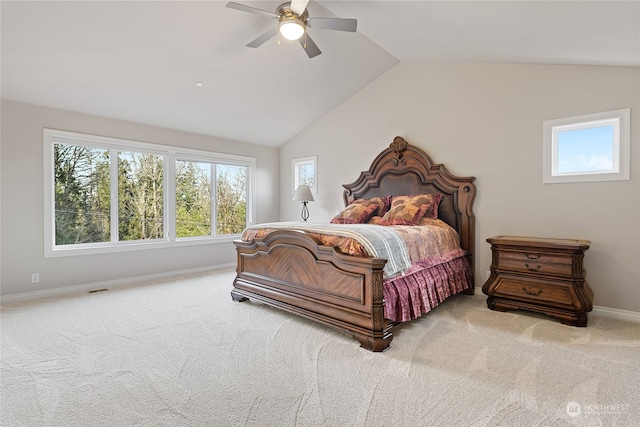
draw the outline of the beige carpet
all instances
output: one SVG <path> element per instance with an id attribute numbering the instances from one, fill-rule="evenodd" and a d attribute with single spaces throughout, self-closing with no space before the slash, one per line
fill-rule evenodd
<path id="1" fill-rule="evenodd" d="M 254 302 L 234 303 L 229 294 L 234 273 L 225 271 L 77 296 L 3 305 L 1 322 L 2 377 L 1 426 L 510 426 L 640 426 L 640 325 L 591 315 L 588 328 L 569 327 L 540 317 L 488 311 L 482 297 L 461 296 L 448 301 L 421 319 L 399 327 L 387 353 L 372 353 L 359 348 L 358 343 L 346 334 Z"/>

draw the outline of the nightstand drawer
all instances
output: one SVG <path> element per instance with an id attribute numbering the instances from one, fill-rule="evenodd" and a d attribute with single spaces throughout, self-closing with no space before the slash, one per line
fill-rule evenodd
<path id="1" fill-rule="evenodd" d="M 523 281 L 522 278 L 515 277 L 503 276 L 496 285 L 493 291 L 493 295 L 497 297 L 510 298 L 520 301 L 527 301 L 535 303 L 543 303 L 550 305 L 566 308 L 575 308 L 574 299 L 570 287 L 557 284 L 550 284 L 533 281 Z"/>
<path id="2" fill-rule="evenodd" d="M 538 252 L 529 252 L 499 251 L 497 269 L 519 272 L 526 272 L 544 275 L 571 277 L 573 276 L 573 266 L 572 257 L 553 254 L 545 254 Z"/>

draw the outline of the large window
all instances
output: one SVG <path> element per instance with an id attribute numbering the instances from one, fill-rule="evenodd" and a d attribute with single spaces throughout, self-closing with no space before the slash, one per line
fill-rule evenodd
<path id="1" fill-rule="evenodd" d="M 544 138 L 543 155 L 543 183 L 598 181 L 628 180 L 630 176 L 630 136 L 629 132 L 630 109 L 624 109 L 580 116 L 545 121 L 543 125 Z"/>
<path id="2" fill-rule="evenodd" d="M 193 150 L 45 129 L 44 133 L 45 165 L 45 255 L 52 256 L 137 249 L 157 245 L 167 246 L 226 240 L 239 234 L 252 222 L 252 183 L 255 159 Z"/>

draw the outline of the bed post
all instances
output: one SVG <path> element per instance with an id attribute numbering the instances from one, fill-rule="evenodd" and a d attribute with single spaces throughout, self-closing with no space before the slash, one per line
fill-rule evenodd
<path id="1" fill-rule="evenodd" d="M 384 304 L 385 304 L 383 292 L 383 276 L 382 271 L 378 271 L 373 274 L 372 299 L 372 331 L 368 334 L 364 334 L 356 332 L 352 333 L 353 337 L 361 343 L 361 347 L 374 352 L 378 352 L 385 351 L 389 346 L 393 338 L 391 330 L 393 325 L 384 318 Z"/>

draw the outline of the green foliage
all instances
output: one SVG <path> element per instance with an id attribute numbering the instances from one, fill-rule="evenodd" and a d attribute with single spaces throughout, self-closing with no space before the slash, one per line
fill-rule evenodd
<path id="1" fill-rule="evenodd" d="M 54 144 L 55 171 L 55 188 L 54 192 L 55 206 L 55 237 L 57 245 L 103 242 L 110 240 L 109 172 L 109 151 L 100 149 L 72 145 Z"/>
<path id="2" fill-rule="evenodd" d="M 178 161 L 176 164 L 176 235 L 178 238 L 185 237 L 211 236 L 211 182 L 210 165 L 184 161 Z"/>
<path id="3" fill-rule="evenodd" d="M 125 152 L 118 152 L 118 195 L 119 239 L 123 241 L 131 240 L 160 239 L 164 236 L 163 222 L 164 208 L 164 190 L 163 186 L 164 174 L 163 157 L 159 155 Z"/>
<path id="4" fill-rule="evenodd" d="M 57 245 L 104 242 L 111 241 L 110 209 L 111 205 L 110 161 L 111 150 L 65 144 L 54 144 L 55 166 L 55 236 Z M 211 171 L 215 169 L 215 235 L 240 234 L 246 226 L 246 216 L 247 168 L 243 166 L 219 165 L 186 161 L 176 161 L 176 234 L 177 238 L 212 236 L 212 186 Z M 118 164 L 118 240 L 123 241 L 164 238 L 164 157 L 159 155 L 120 151 L 117 158 Z"/>
<path id="5" fill-rule="evenodd" d="M 233 234 L 238 234 L 242 232 L 246 226 L 246 199 L 247 167 L 224 165 L 218 165 L 217 169 L 216 184 L 216 201 L 217 215 L 216 228 L 218 235 Z"/>

